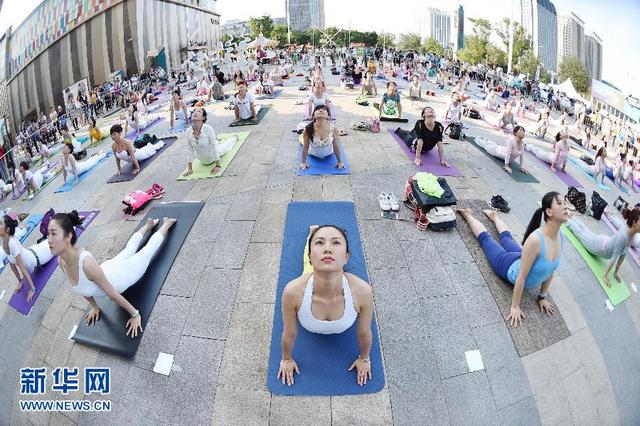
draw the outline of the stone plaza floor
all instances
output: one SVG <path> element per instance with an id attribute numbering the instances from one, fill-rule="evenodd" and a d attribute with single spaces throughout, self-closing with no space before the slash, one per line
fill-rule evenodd
<path id="1" fill-rule="evenodd" d="M 419 231 L 413 224 L 413 214 L 401 205 L 401 221 L 382 219 L 376 196 L 383 190 L 401 196 L 407 179 L 416 169 L 386 130 L 396 123 L 384 123 L 381 133 L 351 131 L 349 123 L 367 118 L 370 110 L 355 103 L 353 94 L 339 89 L 337 76 L 329 76 L 329 92 L 337 110 L 337 124 L 350 133 L 341 138 L 353 174 L 342 176 L 296 176 L 298 135 L 291 131 L 302 120 L 303 106 L 295 104 L 308 96 L 297 88 L 302 78 L 290 79 L 279 98 L 258 102 L 272 107 L 259 125 L 233 129 L 227 127 L 234 114 L 222 102 L 209 107 L 209 122 L 217 132 L 252 131 L 222 178 L 176 182 L 188 159 L 183 135 L 133 181 L 108 185 L 104 182 L 116 171 L 113 156 L 71 192 L 56 194 L 52 191 L 63 182 L 61 176 L 32 201 L 3 202 L 19 212 L 45 213 L 51 206 L 57 211 L 98 209 L 102 212 L 78 241 L 100 262 L 118 253 L 139 222 L 123 220 L 121 200 L 126 193 L 159 183 L 167 189 L 163 201 L 202 200 L 206 202 L 162 287 L 135 358 L 130 361 L 72 342 L 67 336 L 83 315 L 88 302 L 73 293 L 59 268 L 52 276 L 28 318 L 6 305 L 16 282 L 8 267 L 0 276 L 0 336 L 0 425 L 122 425 L 207 424 L 226 425 L 299 424 L 322 425 L 445 425 L 492 424 L 632 425 L 640 422 L 640 300 L 637 293 L 610 312 L 605 306 L 606 296 L 588 266 L 569 243 L 565 245 L 560 267 L 549 290 L 560 316 L 554 319 L 566 333 L 548 345 L 510 329 L 489 287 L 488 276 L 463 239 L 465 223 L 458 219 L 458 230 L 440 233 Z M 287 203 L 300 200 L 353 201 L 375 301 L 386 384 L 381 392 L 362 396 L 296 397 L 272 395 L 267 388 L 267 369 L 277 281 Z M 499 193 L 509 201 L 512 213 L 502 215 L 518 241 L 543 194 L 553 189 L 566 194 L 566 185 L 539 163 L 528 160 L 527 167 L 540 183 L 518 183 L 467 141 L 452 140 L 445 147 L 446 158 L 462 171 L 462 177 L 446 177 L 458 200 L 488 200 Z M 20 412 L 19 369 L 23 367 L 111 367 L 111 413 L 45 412 Z M 478 121 L 466 119 L 466 134 L 504 140 L 507 136 Z M 174 366 L 169 377 L 152 372 L 159 352 L 175 355 Z M 627 283 L 640 282 L 639 267 L 628 256 L 621 271 Z M 479 349 L 485 369 L 469 373 L 464 353 Z M 411 129 L 423 104 L 404 101 L 404 113 L 411 121 L 401 127 Z M 588 198 L 595 186 L 568 164 L 568 170 L 584 185 Z M 447 98 L 441 93 L 430 104 L 442 116 Z M 583 219 L 593 231 L 609 233 L 605 225 L 591 218 Z M 523 355 L 513 341 L 530 342 L 535 350 Z M 166 120 L 154 128 L 157 135 L 167 128 L 168 105 L 159 112 Z M 614 190 L 601 193 L 611 206 L 617 195 Z M 89 153 L 110 149 L 109 138 Z M 27 241 L 26 247 L 40 237 L 37 228 Z M 635 194 L 625 197 L 634 205 L 640 198 Z M 49 393 L 39 399 L 64 399 Z"/>

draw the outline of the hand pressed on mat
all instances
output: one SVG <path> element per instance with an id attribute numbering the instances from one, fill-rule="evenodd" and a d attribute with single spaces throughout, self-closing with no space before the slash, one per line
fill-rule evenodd
<path id="1" fill-rule="evenodd" d="M 539 306 L 541 312 L 545 313 L 549 316 L 555 314 L 555 310 L 553 306 L 548 300 L 544 299 L 538 301 Z"/>
<path id="2" fill-rule="evenodd" d="M 371 381 L 371 366 L 369 358 L 360 358 L 360 357 L 356 359 L 348 370 L 348 371 L 352 371 L 355 366 L 357 373 L 357 383 L 361 386 L 367 384 L 367 378 Z"/>
<path id="3" fill-rule="evenodd" d="M 138 315 L 129 319 L 126 324 L 127 332 L 127 336 L 131 336 L 132 338 L 137 337 L 138 333 L 138 329 L 141 334 L 143 331 L 141 325 L 141 317 L 138 313 Z"/>
<path id="4" fill-rule="evenodd" d="M 85 324 L 88 326 L 92 326 L 96 323 L 95 322 L 99 320 L 100 314 L 100 309 L 96 307 L 93 307 L 89 313 L 85 316 Z"/>
<path id="5" fill-rule="evenodd" d="M 286 360 L 282 359 L 280 362 L 280 366 L 277 375 L 278 380 L 282 379 L 282 384 L 290 386 L 294 384 L 294 372 L 300 374 L 299 368 L 295 360 L 291 359 Z"/>

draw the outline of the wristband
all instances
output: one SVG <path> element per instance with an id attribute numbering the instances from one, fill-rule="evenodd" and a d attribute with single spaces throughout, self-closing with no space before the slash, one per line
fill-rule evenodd
<path id="1" fill-rule="evenodd" d="M 537 298 L 538 301 L 541 301 L 546 299 L 546 293 L 544 294 L 539 294 Z"/>
<path id="2" fill-rule="evenodd" d="M 140 314 L 138 310 L 136 310 L 132 316 L 131 314 L 131 319 L 135 318 L 140 316 Z"/>
<path id="3" fill-rule="evenodd" d="M 369 357 L 365 358 L 359 357 L 359 359 L 363 362 L 368 363 L 370 362 L 370 358 Z"/>

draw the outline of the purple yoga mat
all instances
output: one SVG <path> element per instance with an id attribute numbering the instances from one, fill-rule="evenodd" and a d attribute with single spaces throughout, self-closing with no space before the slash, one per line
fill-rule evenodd
<path id="1" fill-rule="evenodd" d="M 459 169 L 452 165 L 448 168 L 441 165 L 438 157 L 437 146 L 431 150 L 421 155 L 422 161 L 422 165 L 416 167 L 419 172 L 429 172 L 438 176 L 452 176 L 457 177 L 462 175 Z M 413 163 L 415 159 L 415 153 L 411 151 L 404 141 L 391 129 L 387 129 L 393 138 L 403 150 Z"/>
<path id="2" fill-rule="evenodd" d="M 134 128 L 133 128 L 127 133 L 125 137 L 128 138 L 133 138 L 145 133 L 147 130 L 156 125 L 164 119 L 163 117 L 156 117 L 154 120 L 149 123 L 148 124 L 145 128 L 141 128 L 139 132 L 136 132 Z"/>
<path id="3" fill-rule="evenodd" d="M 28 315 L 33 307 L 44 287 L 58 265 L 58 259 L 56 255 L 49 262 L 42 266 L 35 269 L 31 276 L 33 282 L 36 288 L 36 292 L 31 302 L 27 302 L 27 297 L 30 286 L 23 279 L 23 285 L 19 293 L 13 293 L 9 303 L 14 309 L 24 315 Z M 85 217 L 82 226 L 83 228 L 76 227 L 76 236 L 79 237 L 100 212 L 95 210 L 87 212 L 79 212 L 80 217 Z"/>
<path id="4" fill-rule="evenodd" d="M 136 177 L 132 174 L 133 168 L 133 164 L 125 161 L 125 164 L 122 168 L 122 172 L 119 176 L 113 175 L 106 183 L 115 183 L 129 181 L 133 180 Z M 157 151 L 154 155 L 147 159 L 140 161 L 139 160 L 140 172 L 145 169 L 148 165 L 177 140 L 177 137 L 169 137 L 160 139 L 165 142 L 164 147 Z"/>
<path id="5" fill-rule="evenodd" d="M 640 266 L 640 250 L 637 249 L 631 246 L 630 246 L 628 250 L 628 252 L 637 264 Z M 608 216 L 607 213 L 604 213 L 601 218 L 604 222 L 610 229 L 615 234 L 618 230 Z"/>
<path id="6" fill-rule="evenodd" d="M 560 167 L 556 167 L 556 173 L 557 177 L 561 179 L 566 185 L 578 188 L 582 188 L 582 186 L 577 180 L 567 173 L 562 171 Z M 551 166 L 545 162 L 533 154 L 534 153 L 529 152 L 529 158 L 535 159 L 539 163 L 544 166 L 551 172 L 549 168 Z"/>

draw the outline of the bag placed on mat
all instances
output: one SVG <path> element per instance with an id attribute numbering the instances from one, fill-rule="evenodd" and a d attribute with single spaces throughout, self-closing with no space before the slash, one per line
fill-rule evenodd
<path id="1" fill-rule="evenodd" d="M 594 160 L 592 158 L 587 155 L 582 155 L 580 158 L 581 160 L 589 165 L 593 165 L 594 164 Z"/>
<path id="2" fill-rule="evenodd" d="M 42 219 L 40 223 L 40 231 L 44 238 L 48 236 L 48 226 L 50 221 L 55 214 L 55 213 L 54 209 L 50 208 L 45 214 Z"/>
<path id="3" fill-rule="evenodd" d="M 469 112 L 468 113 L 468 117 L 474 119 L 481 119 L 481 115 L 479 111 L 478 110 L 474 108 L 470 108 Z"/>
<path id="4" fill-rule="evenodd" d="M 122 202 L 126 207 L 122 211 L 127 215 L 133 216 L 142 209 L 153 199 L 161 199 L 165 191 L 159 184 L 154 184 L 151 188 L 145 192 L 140 190 L 136 190 L 125 196 Z"/>
<path id="5" fill-rule="evenodd" d="M 445 134 L 450 128 L 449 135 L 452 139 L 457 139 L 457 140 L 461 139 L 462 129 L 462 124 L 456 123 L 450 123 L 445 130 Z"/>
<path id="6" fill-rule="evenodd" d="M 613 206 L 620 212 L 623 212 L 629 205 L 629 203 L 620 196 L 618 196 L 618 197 L 614 202 Z"/>
<path id="7" fill-rule="evenodd" d="M 426 214 L 429 221 L 429 228 L 434 231 L 442 231 L 449 230 L 456 227 L 456 217 L 454 212 L 452 208 L 448 206 L 436 206 L 430 209 Z"/>
<path id="8" fill-rule="evenodd" d="M 370 131 L 374 133 L 379 133 L 380 131 L 380 119 L 376 117 L 370 117 L 369 119 Z"/>
<path id="9" fill-rule="evenodd" d="M 592 194 L 591 201 L 591 205 L 592 217 L 598 220 L 600 220 L 603 213 L 608 203 L 602 198 L 598 192 L 594 190 Z"/>
<path id="10" fill-rule="evenodd" d="M 135 139 L 134 143 L 134 147 L 138 149 L 140 149 L 150 143 L 153 144 L 157 141 L 157 137 L 154 135 L 152 136 L 146 133 L 144 134 L 139 136 Z"/>
<path id="11" fill-rule="evenodd" d="M 566 197 L 569 202 L 574 206 L 577 211 L 583 214 L 586 212 L 586 194 L 578 190 L 575 187 L 571 186 L 568 190 L 567 196 Z"/>

